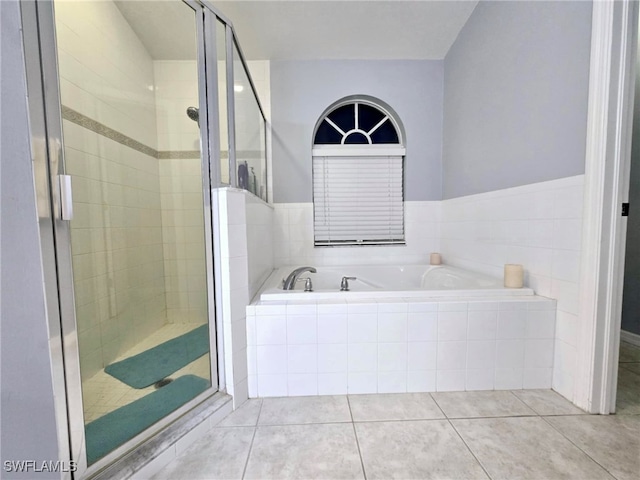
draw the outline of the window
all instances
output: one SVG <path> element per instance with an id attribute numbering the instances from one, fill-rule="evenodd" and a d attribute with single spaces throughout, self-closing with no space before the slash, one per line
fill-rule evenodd
<path id="1" fill-rule="evenodd" d="M 320 118 L 314 134 L 313 157 L 314 238 L 315 246 L 404 244 L 403 167 L 404 148 L 398 122 L 385 108 L 368 99 L 350 100 L 336 103 Z"/>

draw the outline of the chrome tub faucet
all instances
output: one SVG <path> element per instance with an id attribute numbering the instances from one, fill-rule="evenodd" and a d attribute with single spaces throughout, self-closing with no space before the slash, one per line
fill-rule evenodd
<path id="1" fill-rule="evenodd" d="M 292 290 L 294 289 L 299 276 L 303 273 L 306 272 L 316 273 L 317 271 L 315 267 L 306 266 L 298 268 L 291 272 L 285 280 L 284 279 L 283 290 Z"/>

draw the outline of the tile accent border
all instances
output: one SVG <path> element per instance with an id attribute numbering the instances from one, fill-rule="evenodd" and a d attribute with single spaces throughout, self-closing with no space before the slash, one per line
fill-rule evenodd
<path id="1" fill-rule="evenodd" d="M 168 150 L 170 151 L 157 151 L 157 159 L 195 159 L 200 158 L 200 151 L 196 150 L 174 151 Z"/>
<path id="2" fill-rule="evenodd" d="M 128 136 L 74 110 L 66 106 L 62 105 L 62 118 L 89 130 L 104 137 L 152 157 L 158 159 L 199 159 L 201 155 L 199 150 L 179 151 L 158 151 Z"/>
<path id="3" fill-rule="evenodd" d="M 158 151 L 141 143 L 105 125 L 82 114 L 66 106 L 62 105 L 62 118 L 123 145 L 158 159 Z"/>

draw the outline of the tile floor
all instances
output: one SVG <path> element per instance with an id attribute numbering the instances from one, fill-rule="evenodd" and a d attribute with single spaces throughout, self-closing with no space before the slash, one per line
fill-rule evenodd
<path id="1" fill-rule="evenodd" d="M 437 478 L 460 479 L 600 479 L 637 480 L 640 469 L 640 415 L 591 416 L 585 414 L 552 390 L 530 390 L 526 391 L 503 391 L 331 396 L 251 399 L 155 475 L 153 479 L 272 479 L 309 478 L 426 479 Z"/>
<path id="2" fill-rule="evenodd" d="M 130 403 L 154 391 L 156 387 L 152 386 L 142 389 L 138 389 L 131 387 L 101 370 L 82 383 L 85 423 L 88 423 L 120 407 Z M 193 323 L 175 323 L 165 325 L 147 338 L 118 357 L 115 361 L 119 361 L 142 352 L 188 332 L 199 326 Z M 210 376 L 209 354 L 207 354 L 192 362 L 180 370 L 171 375 L 172 379 L 187 374 L 193 374 L 209 380 Z"/>
<path id="3" fill-rule="evenodd" d="M 629 343 L 621 342 L 620 347 L 618 378 L 618 386 L 616 406 L 616 410 L 618 414 L 640 414 L 640 348 Z"/>

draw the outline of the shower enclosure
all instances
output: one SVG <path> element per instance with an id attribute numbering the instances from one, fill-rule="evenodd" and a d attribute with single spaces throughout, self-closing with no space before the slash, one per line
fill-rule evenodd
<path id="1" fill-rule="evenodd" d="M 216 218 L 212 210 L 212 187 L 241 187 L 267 200 L 265 122 L 255 88 L 229 21 L 206 1 L 57 1 L 23 3 L 23 22 L 36 180 L 44 262 L 48 265 L 47 300 L 51 318 L 52 356 L 59 372 L 57 413 L 61 440 L 70 443 L 71 458 L 79 467 L 77 478 L 89 477 L 132 450 L 161 429 L 225 387 L 218 368 L 220 332 L 216 332 L 215 271 Z"/>

